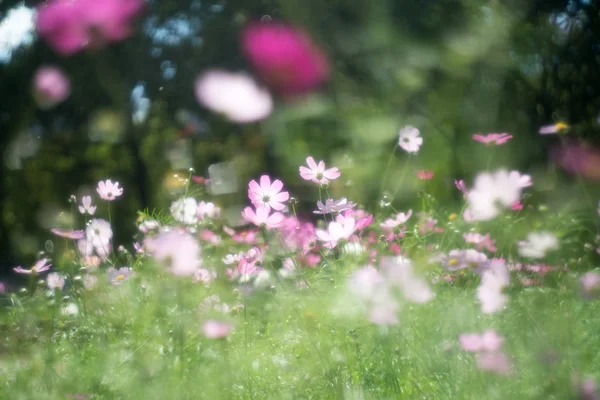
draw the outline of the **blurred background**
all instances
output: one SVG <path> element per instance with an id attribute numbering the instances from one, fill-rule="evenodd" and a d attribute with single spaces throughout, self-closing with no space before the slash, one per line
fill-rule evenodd
<path id="1" fill-rule="evenodd" d="M 310 154 L 342 169 L 343 179 L 329 189 L 333 196 L 343 195 L 368 207 L 376 207 L 390 192 L 398 206 L 410 205 L 418 191 L 427 190 L 442 204 L 458 204 L 461 198 L 452 181 L 458 178 L 470 183 L 475 172 L 489 166 L 519 169 L 532 174 L 539 194 L 573 178 L 558 173 L 558 181 L 546 182 L 551 148 L 565 140 L 565 136 L 539 136 L 539 126 L 564 121 L 571 125 L 567 136 L 592 143 L 599 132 L 600 96 L 600 2 L 592 0 L 430 0 L 308 0 L 148 1 L 129 38 L 95 51 L 87 51 L 68 56 L 58 54 L 35 34 L 35 9 L 41 2 L 2 0 L 0 8 L 0 274 L 7 274 L 14 265 L 31 262 L 40 250 L 52 253 L 55 239 L 47 230 L 55 226 L 83 225 L 68 197 L 94 193 L 97 180 L 109 178 L 120 182 L 126 193 L 112 205 L 117 243 L 131 244 L 137 210 L 165 208 L 183 191 L 192 167 L 197 175 L 226 180 L 230 187 L 215 191 L 215 202 L 234 210 L 245 202 L 247 180 L 267 171 L 282 180 L 307 211 L 319 194 L 298 177 L 298 168 Z M 240 30 L 251 20 L 288 22 L 306 31 L 328 56 L 332 73 L 324 86 L 302 96 L 276 99 L 275 111 L 265 122 L 235 125 L 201 107 L 194 97 L 194 83 L 199 73 L 208 68 L 253 71 L 240 50 Z M 70 98 L 51 110 L 41 110 L 32 95 L 32 78 L 39 67 L 48 64 L 59 66 L 71 79 Z M 395 150 L 400 127 L 409 124 L 419 128 L 425 142 L 417 158 Z M 490 149 L 470 139 L 473 133 L 508 132 L 515 137 L 505 145 Z M 426 168 L 435 174 L 431 181 L 417 180 L 415 171 Z M 106 204 L 99 203 L 99 213 L 104 216 Z"/>

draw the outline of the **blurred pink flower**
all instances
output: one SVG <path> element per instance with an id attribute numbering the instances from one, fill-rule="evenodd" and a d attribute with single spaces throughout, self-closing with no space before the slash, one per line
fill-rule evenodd
<path id="1" fill-rule="evenodd" d="M 318 165 L 312 157 L 308 157 L 306 161 L 309 168 L 302 166 L 299 167 L 300 175 L 304 180 L 309 180 L 322 185 L 326 185 L 331 181 L 336 179 L 340 177 L 340 170 L 336 167 L 326 169 L 324 161 L 319 161 Z"/>
<path id="2" fill-rule="evenodd" d="M 481 282 L 477 290 L 477 297 L 481 305 L 481 311 L 484 313 L 493 313 L 502 309 L 509 299 L 507 295 L 503 293 L 504 289 L 508 286 L 510 278 L 509 272 L 504 262 L 498 259 L 494 259 L 486 270 L 482 274 Z"/>
<path id="3" fill-rule="evenodd" d="M 467 194 L 468 192 L 468 190 L 463 180 L 454 180 L 455 185 L 459 191 L 460 190 L 462 193 Z"/>
<path id="4" fill-rule="evenodd" d="M 420 135 L 420 131 L 416 128 L 408 125 L 399 130 L 399 139 L 398 143 L 400 147 L 404 150 L 409 153 L 417 153 L 423 143 L 423 139 Z"/>
<path id="5" fill-rule="evenodd" d="M 59 274 L 58 273 L 52 272 L 47 275 L 46 279 L 46 283 L 49 289 L 52 290 L 58 289 L 62 290 L 64 286 L 65 282 L 65 278 Z"/>
<path id="6" fill-rule="evenodd" d="M 478 354 L 477 355 L 477 365 L 480 370 L 484 371 L 491 372 L 502 375 L 506 375 L 510 373 L 512 366 L 510 359 L 507 355 L 501 352 L 483 352 Z"/>
<path id="7" fill-rule="evenodd" d="M 71 230 L 65 229 L 53 228 L 49 230 L 56 235 L 64 238 L 77 240 L 85 237 L 85 234 L 83 230 Z"/>
<path id="8" fill-rule="evenodd" d="M 123 194 L 123 188 L 119 188 L 119 182 L 112 182 L 109 178 L 105 181 L 99 181 L 97 188 L 97 192 L 103 200 L 111 201 L 115 199 Z"/>
<path id="9" fill-rule="evenodd" d="M 201 249 L 197 241 L 188 233 L 182 230 L 173 230 L 161 233 L 155 237 L 147 237 L 144 241 L 145 248 L 165 267 L 173 274 L 179 276 L 190 276 L 195 274 L 202 264 Z"/>
<path id="10" fill-rule="evenodd" d="M 300 30 L 281 23 L 260 23 L 254 22 L 247 25 L 243 31 L 241 41 L 242 49 L 246 56 L 262 78 L 266 82 L 278 92 L 285 95 L 293 95 L 303 93 L 315 88 L 324 82 L 329 74 L 329 66 L 325 53 L 314 44 L 306 33 Z"/>
<path id="11" fill-rule="evenodd" d="M 38 274 L 45 271 L 49 270 L 52 264 L 48 263 L 49 259 L 45 258 L 43 258 L 36 261 L 36 263 L 28 270 L 24 269 L 20 266 L 12 269 L 17 273 L 30 275 L 33 274 Z"/>
<path id="12" fill-rule="evenodd" d="M 416 176 L 420 179 L 423 180 L 429 180 L 433 178 L 434 174 L 432 171 L 426 170 L 420 170 L 416 172 Z"/>
<path id="13" fill-rule="evenodd" d="M 483 221 L 493 220 L 501 211 L 505 207 L 509 207 L 520 198 L 522 189 L 521 183 L 519 178 L 505 170 L 501 169 L 492 173 L 488 172 L 483 172 L 479 173 L 475 180 L 473 187 L 467 194 L 468 206 L 472 220 Z"/>
<path id="14" fill-rule="evenodd" d="M 335 221 L 329 223 L 327 230 L 317 229 L 316 234 L 318 240 L 325 242 L 325 247 L 334 248 L 340 240 L 346 240 L 356 231 L 356 220 L 352 217 L 346 217 L 338 214 Z"/>
<path id="15" fill-rule="evenodd" d="M 283 183 L 277 179 L 271 183 L 271 178 L 267 175 L 262 175 L 260 178 L 260 184 L 253 180 L 249 182 L 248 191 L 248 197 L 255 207 L 265 207 L 268 209 L 273 208 L 274 210 L 281 211 L 286 207 L 282 203 L 289 199 L 289 193 L 281 191 L 283 187 Z"/>
<path id="16" fill-rule="evenodd" d="M 577 175 L 589 180 L 596 181 L 600 181 L 600 148 L 591 145 L 587 143 L 572 141 L 563 143 L 558 147 L 554 148 L 551 153 L 551 157 L 554 162 L 571 174 Z"/>
<path id="17" fill-rule="evenodd" d="M 205 107 L 217 113 L 222 114 L 231 121 L 237 123 L 248 123 L 258 121 L 266 118 L 272 113 L 273 103 L 270 93 L 259 86 L 257 82 L 249 75 L 245 73 L 234 73 L 218 70 L 210 70 L 197 77 L 195 89 L 196 98 Z"/>
<path id="18" fill-rule="evenodd" d="M 489 233 L 484 235 L 474 232 L 470 232 L 465 234 L 464 232 L 463 237 L 466 243 L 473 243 L 477 245 L 477 249 L 480 250 L 485 246 L 490 252 L 494 252 L 498 249 L 495 246 L 496 241 L 492 239 Z"/>
<path id="19" fill-rule="evenodd" d="M 86 242 L 86 246 L 91 246 L 92 249 L 95 249 L 99 256 L 105 257 L 110 249 L 110 243 L 113 233 L 110 223 L 108 221 L 101 219 L 92 219 L 86 228 L 86 236 L 84 240 Z M 88 255 L 91 254 L 91 250 L 87 249 L 81 253 Z"/>
<path id="20" fill-rule="evenodd" d="M 416 275 L 412 264 L 409 259 L 402 257 L 381 257 L 380 266 L 390 284 L 394 285 L 400 289 L 407 300 L 414 303 L 424 303 L 433 299 L 435 295 L 426 280 Z"/>
<path id="21" fill-rule="evenodd" d="M 473 134 L 472 136 L 473 140 L 486 144 L 493 144 L 500 145 L 504 144 L 508 141 L 514 137 L 507 133 L 490 133 L 486 135 L 480 134 Z"/>
<path id="22" fill-rule="evenodd" d="M 203 220 L 208 219 L 219 218 L 221 209 L 213 203 L 209 202 L 200 201 L 197 206 L 197 213 L 198 219 Z"/>
<path id="23" fill-rule="evenodd" d="M 33 95 L 36 102 L 41 109 L 49 109 L 57 105 L 67 99 L 71 92 L 71 87 L 69 78 L 59 69 L 53 66 L 45 66 L 39 68 L 36 72 L 33 79 Z"/>
<path id="24" fill-rule="evenodd" d="M 514 211 L 519 211 L 523 209 L 523 204 L 519 201 L 521 200 L 516 200 L 518 201 L 513 202 L 511 206 L 511 209 Z"/>
<path id="25" fill-rule="evenodd" d="M 600 274 L 596 272 L 590 271 L 581 276 L 579 280 L 582 290 L 584 297 L 589 298 L 597 298 L 600 294 Z"/>
<path id="26" fill-rule="evenodd" d="M 514 170 L 509 173 L 509 179 L 516 181 L 521 188 L 529 187 L 533 185 L 533 183 L 530 175 L 524 174 L 522 174 L 518 171 Z"/>
<path id="27" fill-rule="evenodd" d="M 49 0 L 39 7 L 36 21 L 38 33 L 58 52 L 64 55 L 71 55 L 87 48 L 97 49 L 103 47 L 108 43 L 122 40 L 128 37 L 132 32 L 132 20 L 141 10 L 144 4 L 143 0 Z"/>
<path id="28" fill-rule="evenodd" d="M 85 214 L 94 215 L 95 212 L 97 207 L 92 205 L 92 200 L 91 196 L 83 196 L 81 200 L 82 204 L 78 206 L 79 211 L 81 214 Z"/>
<path id="29" fill-rule="evenodd" d="M 504 342 L 504 338 L 500 336 L 493 330 L 486 330 L 483 334 L 473 333 L 466 333 L 459 335 L 459 343 L 464 350 L 470 352 L 494 352 L 500 350 Z"/>
<path id="30" fill-rule="evenodd" d="M 406 213 L 402 212 L 398 213 L 396 216 L 387 219 L 379 225 L 386 231 L 390 231 L 398 226 L 403 224 L 407 222 L 412 215 L 412 210 L 408 210 Z"/>
<path id="31" fill-rule="evenodd" d="M 224 338 L 230 334 L 233 329 L 233 324 L 229 322 L 214 320 L 209 320 L 204 322 L 202 326 L 202 331 L 205 336 L 210 339 L 220 339 Z"/>
<path id="32" fill-rule="evenodd" d="M 349 202 L 346 198 L 342 198 L 338 200 L 330 199 L 326 199 L 324 204 L 319 200 L 317 203 L 318 210 L 312 212 L 315 214 L 319 214 L 340 213 L 345 211 L 350 210 L 356 206 L 356 203 Z"/>
<path id="33" fill-rule="evenodd" d="M 282 224 L 284 217 L 280 212 L 274 212 L 270 215 L 270 209 L 266 207 L 260 206 L 254 210 L 250 207 L 246 207 L 242 212 L 242 217 L 247 221 L 256 225 L 260 227 L 263 226 L 267 229 L 271 229 L 279 227 Z"/>
<path id="34" fill-rule="evenodd" d="M 126 267 L 122 267 L 118 269 L 111 267 L 107 271 L 107 279 L 111 284 L 116 286 L 120 285 L 129 279 L 134 273 L 130 268 Z"/>

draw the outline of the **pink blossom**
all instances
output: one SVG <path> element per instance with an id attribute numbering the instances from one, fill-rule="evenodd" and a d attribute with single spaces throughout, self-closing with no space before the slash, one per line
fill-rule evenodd
<path id="1" fill-rule="evenodd" d="M 49 0 L 38 8 L 38 12 L 36 24 L 40 36 L 44 37 L 55 50 L 64 55 L 70 55 L 78 52 L 86 48 L 99 48 L 108 43 L 123 40 L 131 34 L 132 19 L 140 12 L 143 5 L 143 0 Z"/>
<path id="2" fill-rule="evenodd" d="M 242 217 L 247 221 L 256 225 L 260 227 L 263 226 L 267 229 L 271 229 L 279 227 L 282 224 L 284 217 L 280 212 L 274 212 L 270 215 L 270 208 L 258 206 L 255 211 L 250 207 L 246 207 L 242 212 Z"/>
<path id="3" fill-rule="evenodd" d="M 147 237 L 144 241 L 144 245 L 152 255 L 156 259 L 173 274 L 179 276 L 189 276 L 195 274 L 202 264 L 201 249 L 197 241 L 188 233 L 181 230 L 165 231 L 154 238 Z"/>
<path id="4" fill-rule="evenodd" d="M 483 235 L 473 232 L 468 233 L 464 233 L 463 236 L 464 240 L 468 243 L 473 243 L 477 245 L 477 249 L 480 250 L 485 247 L 491 252 L 495 252 L 497 249 L 495 246 L 496 241 L 491 238 L 490 234 Z"/>
<path id="5" fill-rule="evenodd" d="M 49 109 L 57 105 L 65 100 L 69 97 L 71 91 L 70 80 L 61 70 L 53 66 L 45 66 L 38 69 L 35 74 L 33 80 L 33 94 L 37 104 L 42 109 Z"/>
<path id="6" fill-rule="evenodd" d="M 557 123 L 549 125 L 545 125 L 541 127 L 540 128 L 538 132 L 543 135 L 560 133 L 561 132 L 569 128 L 569 125 L 563 122 L 557 122 Z"/>
<path id="7" fill-rule="evenodd" d="M 390 299 L 390 301 L 378 303 L 368 308 L 368 320 L 373 323 L 377 325 L 395 325 L 399 323 L 397 314 L 400 307 L 396 301 Z"/>
<path id="8" fill-rule="evenodd" d="M 30 275 L 33 274 L 38 274 L 45 271 L 49 270 L 52 264 L 48 263 L 49 259 L 45 258 L 40 258 L 42 259 L 37 260 L 35 264 L 28 270 L 24 269 L 20 266 L 12 269 L 17 273 Z"/>
<path id="9" fill-rule="evenodd" d="M 199 220 L 212 219 L 220 217 L 220 208 L 215 205 L 214 203 L 201 201 L 197 206 L 197 215 Z"/>
<path id="10" fill-rule="evenodd" d="M 455 185 L 459 191 L 460 190 L 462 193 L 467 194 L 468 192 L 468 190 L 463 180 L 454 180 Z"/>
<path id="11" fill-rule="evenodd" d="M 207 242 L 213 244 L 217 244 L 221 243 L 221 238 L 216 234 L 212 231 L 207 229 L 202 229 L 198 234 L 199 239 L 205 242 Z"/>
<path id="12" fill-rule="evenodd" d="M 326 231 L 318 229 L 316 233 L 318 240 L 325 242 L 325 247 L 334 248 L 340 240 L 346 240 L 356 231 L 356 223 L 355 218 L 338 215 L 335 221 L 330 222 Z"/>
<path id="13" fill-rule="evenodd" d="M 467 333 L 459 335 L 459 341 L 461 346 L 465 351 L 474 352 L 483 352 L 481 351 L 494 352 L 500 350 L 504 342 L 504 338 L 500 336 L 493 330 L 486 330 L 483 334 L 473 333 Z"/>
<path id="14" fill-rule="evenodd" d="M 356 206 L 356 203 L 349 202 L 346 198 L 342 198 L 338 200 L 330 199 L 326 199 L 325 204 L 319 200 L 317 203 L 318 210 L 312 212 L 315 214 L 319 214 L 340 213 L 345 211 L 350 210 Z"/>
<path id="15" fill-rule="evenodd" d="M 381 260 L 381 268 L 385 275 L 389 283 L 399 288 L 406 299 L 414 303 L 424 303 L 433 299 L 435 295 L 426 281 L 415 274 L 411 261 L 403 257 L 383 257 Z"/>
<path id="16" fill-rule="evenodd" d="M 6 288 L 4 284 L 0 281 L 0 294 L 2 294 L 6 292 Z"/>
<path id="17" fill-rule="evenodd" d="M 231 121 L 237 123 L 249 123 L 265 119 L 272 113 L 273 103 L 270 93 L 259 86 L 251 76 L 245 73 L 234 73 L 218 70 L 212 70 L 204 73 L 197 78 L 195 91 L 197 100 L 205 107 L 217 113 L 222 114 Z"/>
<path id="18" fill-rule="evenodd" d="M 514 211 L 519 211 L 523 209 L 523 204 L 519 201 L 521 200 L 516 200 L 518 201 L 513 202 L 511 206 L 511 209 Z"/>
<path id="19" fill-rule="evenodd" d="M 81 200 L 81 205 L 78 206 L 79 211 L 81 214 L 85 214 L 94 215 L 95 212 L 97 207 L 93 205 L 92 204 L 92 200 L 91 196 L 83 196 Z"/>
<path id="20" fill-rule="evenodd" d="M 417 153 L 423 143 L 423 139 L 420 135 L 420 131 L 416 128 L 408 125 L 399 130 L 399 139 L 398 143 L 400 147 L 404 150 L 409 153 Z"/>
<path id="21" fill-rule="evenodd" d="M 110 244 L 113 234 L 111 226 L 108 221 L 101 219 L 92 219 L 86 228 L 86 235 L 85 239 L 87 246 L 91 246 L 92 249 L 95 249 L 99 256 L 106 257 L 110 249 Z M 85 254 L 91 254 L 91 250 L 81 251 Z"/>
<path id="22" fill-rule="evenodd" d="M 412 215 L 412 210 L 408 210 L 408 212 L 406 213 L 401 212 L 392 218 L 388 218 L 382 223 L 380 225 L 384 230 L 389 231 L 393 230 L 394 228 L 407 222 L 407 221 Z"/>
<path id="23" fill-rule="evenodd" d="M 590 271 L 581 276 L 579 280 L 583 293 L 584 297 L 589 298 L 594 298 L 600 296 L 600 274 L 596 272 Z"/>
<path id="24" fill-rule="evenodd" d="M 277 179 L 271 183 L 271 178 L 267 175 L 262 175 L 260 178 L 260 184 L 253 180 L 249 182 L 248 197 L 255 207 L 265 207 L 268 209 L 273 208 L 274 210 L 281 211 L 286 207 L 282 203 L 289 199 L 289 193 L 281 191 L 283 187 L 283 183 Z"/>
<path id="25" fill-rule="evenodd" d="M 210 183 L 210 179 L 200 176 L 196 175 L 192 175 L 191 179 L 192 179 L 193 182 L 200 184 L 206 185 Z"/>
<path id="26" fill-rule="evenodd" d="M 71 230 L 65 229 L 53 228 L 49 230 L 56 235 L 64 238 L 77 240 L 85 237 L 85 234 L 83 230 Z"/>
<path id="27" fill-rule="evenodd" d="M 473 134 L 472 136 L 473 140 L 486 144 L 493 144 L 500 145 L 504 144 L 508 141 L 514 137 L 507 133 L 490 133 L 486 135 L 478 134 Z"/>
<path id="28" fill-rule="evenodd" d="M 64 286 L 65 282 L 65 278 L 61 275 L 57 273 L 53 272 L 48 274 L 46 278 L 46 283 L 49 289 L 52 290 L 58 289 L 62 290 Z"/>
<path id="29" fill-rule="evenodd" d="M 483 371 L 491 372 L 502 375 L 506 375 L 510 373 L 512 366 L 511 362 L 508 356 L 501 352 L 483 352 L 478 354 L 476 359 L 478 368 Z"/>
<path id="30" fill-rule="evenodd" d="M 484 313 L 493 313 L 499 311 L 507 302 L 509 298 L 502 292 L 509 285 L 509 272 L 504 262 L 498 261 L 493 261 L 488 269 L 483 272 L 481 283 L 477 289 L 477 297 L 481 304 L 481 311 Z"/>
<path id="31" fill-rule="evenodd" d="M 306 92 L 322 84 L 327 78 L 329 74 L 328 61 L 323 51 L 316 46 L 305 32 L 281 23 L 259 23 L 255 22 L 247 25 L 243 31 L 241 40 L 243 52 L 262 78 L 279 93 L 286 95 L 292 95 Z"/>
<path id="32" fill-rule="evenodd" d="M 210 339 L 220 339 L 224 338 L 230 334 L 233 329 L 233 324 L 228 322 L 215 320 L 209 320 L 204 322 L 202 326 L 202 331 L 205 336 Z"/>
<path id="33" fill-rule="evenodd" d="M 100 181 L 98 184 L 97 191 L 100 197 L 104 200 L 111 201 L 115 199 L 123 194 L 123 188 L 119 188 L 119 182 L 112 182 L 109 178 L 105 181 Z"/>
<path id="34" fill-rule="evenodd" d="M 429 180 L 433 178 L 434 174 L 432 171 L 426 170 L 420 170 L 416 172 L 416 176 L 420 179 L 423 180 Z"/>
<path id="35" fill-rule="evenodd" d="M 216 278 L 216 273 L 203 268 L 199 268 L 196 272 L 194 276 L 194 282 L 200 282 L 206 285 L 210 284 L 210 282 Z"/>
<path id="36" fill-rule="evenodd" d="M 304 180 L 308 180 L 322 185 L 326 185 L 331 181 L 336 179 L 340 177 L 340 170 L 336 167 L 326 169 L 324 161 L 319 161 L 318 165 L 312 157 L 308 157 L 306 161 L 309 168 L 302 166 L 299 167 L 300 175 Z"/>

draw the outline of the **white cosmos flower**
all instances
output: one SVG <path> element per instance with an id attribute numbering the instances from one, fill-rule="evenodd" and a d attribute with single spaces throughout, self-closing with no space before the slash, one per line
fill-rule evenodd
<path id="1" fill-rule="evenodd" d="M 488 172 L 481 172 L 476 178 L 473 187 L 467 194 L 467 199 L 469 204 L 468 209 L 473 220 L 484 221 L 490 220 L 494 218 L 505 208 L 509 207 L 520 198 L 522 187 L 519 177 L 513 174 L 509 174 L 506 170 L 502 169 L 492 173 Z"/>
<path id="2" fill-rule="evenodd" d="M 407 152 L 412 153 L 417 153 L 423 143 L 423 139 L 420 135 L 420 131 L 416 128 L 409 125 L 402 128 L 399 132 L 399 141 L 398 143 L 401 148 Z"/>
<path id="3" fill-rule="evenodd" d="M 527 240 L 519 242 L 519 254 L 524 257 L 533 258 L 543 258 L 547 251 L 558 249 L 558 240 L 556 236 L 549 232 L 530 232 L 528 235 Z"/>

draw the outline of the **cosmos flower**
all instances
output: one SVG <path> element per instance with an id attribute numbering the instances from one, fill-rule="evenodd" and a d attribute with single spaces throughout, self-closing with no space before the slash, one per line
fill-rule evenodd
<path id="1" fill-rule="evenodd" d="M 30 274 L 38 274 L 45 271 L 49 270 L 52 264 L 48 263 L 49 259 L 45 258 L 40 258 L 42 259 L 37 260 L 35 264 L 28 270 L 24 269 L 20 266 L 12 269 L 17 273 L 24 274 L 32 275 Z"/>
<path id="2" fill-rule="evenodd" d="M 527 237 L 527 240 L 519 242 L 519 253 L 522 257 L 535 258 L 543 258 L 548 250 L 558 250 L 558 241 L 557 236 L 549 232 L 530 232 Z"/>
<path id="3" fill-rule="evenodd" d="M 61 275 L 57 273 L 53 272 L 47 275 L 46 280 L 47 285 L 50 290 L 60 289 L 61 290 L 63 289 L 65 282 L 65 278 Z"/>
<path id="4" fill-rule="evenodd" d="M 289 199 L 289 193 L 282 191 L 283 183 L 277 179 L 271 183 L 271 178 L 267 175 L 262 175 L 260 178 L 260 184 L 253 180 L 249 182 L 248 191 L 248 197 L 255 207 L 265 207 L 269 209 L 272 208 L 275 210 L 280 211 L 284 209 L 285 207 L 283 203 Z"/>
<path id="5" fill-rule="evenodd" d="M 215 203 L 201 201 L 197 207 L 197 215 L 200 220 L 218 218 L 220 214 L 221 209 L 214 204 Z"/>
<path id="6" fill-rule="evenodd" d="M 181 223 L 191 225 L 198 223 L 198 205 L 195 199 L 191 197 L 187 197 L 175 201 L 171 203 L 170 210 L 171 214 L 175 220 Z"/>
<path id="7" fill-rule="evenodd" d="M 56 235 L 64 238 L 76 240 L 81 239 L 85 237 L 85 232 L 82 230 L 71 230 L 65 229 L 53 228 L 49 230 Z"/>
<path id="8" fill-rule="evenodd" d="M 109 178 L 105 181 L 101 181 L 98 183 L 97 192 L 102 200 L 112 201 L 123 194 L 123 188 L 119 188 L 119 182 L 112 182 Z"/>
<path id="9" fill-rule="evenodd" d="M 334 248 L 340 240 L 346 240 L 356 231 L 356 220 L 352 217 L 346 217 L 342 215 L 338 215 L 335 220 L 329 223 L 327 230 L 317 229 L 316 234 L 318 240 L 325 242 L 325 247 Z"/>
<path id="10" fill-rule="evenodd" d="M 319 161 L 318 165 L 312 157 L 308 157 L 306 160 L 308 167 L 301 166 L 299 167 L 300 175 L 304 180 L 308 180 L 322 185 L 326 185 L 331 181 L 336 179 L 340 177 L 340 170 L 336 167 L 326 169 L 324 161 Z"/>
<path id="11" fill-rule="evenodd" d="M 459 335 L 459 343 L 464 350 L 470 352 L 480 352 L 485 351 L 492 352 L 499 351 L 503 344 L 504 338 L 498 335 L 496 331 L 489 329 L 482 334 L 474 333 L 465 333 Z"/>
<path id="12" fill-rule="evenodd" d="M 384 273 L 386 278 L 389 283 L 399 288 L 406 299 L 414 303 L 424 303 L 433 299 L 434 293 L 428 284 L 423 278 L 419 277 L 415 274 L 413 266 L 410 260 L 402 257 L 382 257 L 380 264 L 381 269 Z"/>
<path id="13" fill-rule="evenodd" d="M 85 234 L 86 232 L 85 240 L 87 243 L 87 245 L 93 247 L 98 252 L 105 252 L 111 241 L 113 233 L 110 223 L 108 221 L 101 219 L 92 219 L 86 228 Z M 86 250 L 83 254 L 89 254 L 92 252 Z"/>
<path id="14" fill-rule="evenodd" d="M 255 210 L 250 207 L 246 207 L 242 212 L 242 217 L 247 221 L 256 225 L 260 227 L 264 227 L 267 229 L 271 229 L 279 227 L 282 223 L 285 217 L 281 213 L 276 211 L 271 214 L 271 210 L 266 207 L 259 206 Z"/>
<path id="15" fill-rule="evenodd" d="M 504 262 L 500 260 L 493 260 L 488 269 L 483 272 L 481 280 L 481 283 L 477 289 L 477 297 L 481 304 L 481 311 L 484 313 L 493 313 L 499 311 L 507 302 L 509 298 L 502 291 L 508 286 L 510 278 L 509 272 Z"/>
<path id="16" fill-rule="evenodd" d="M 408 125 L 399 130 L 399 139 L 398 143 L 400 147 L 404 150 L 409 153 L 417 153 L 423 143 L 423 139 L 420 135 L 420 131 L 416 128 Z"/>
<path id="17" fill-rule="evenodd" d="M 201 249 L 197 241 L 187 232 L 180 230 L 173 230 L 160 233 L 155 237 L 147 237 L 144 241 L 144 246 L 155 259 L 165 268 L 176 276 L 193 276 L 202 265 Z"/>
<path id="18" fill-rule="evenodd" d="M 36 102 L 41 109 L 50 109 L 61 103 L 68 98 L 71 92 L 71 87 L 69 78 L 58 68 L 53 66 L 45 66 L 39 68 L 36 72 L 33 79 L 33 95 Z"/>
<path id="19" fill-rule="evenodd" d="M 384 230 L 389 231 L 393 230 L 394 228 L 407 222 L 408 220 L 412 215 L 412 210 L 407 210 L 409 211 L 405 213 L 403 212 L 398 213 L 397 215 L 392 218 L 388 218 L 382 223 L 380 225 Z"/>
<path id="20" fill-rule="evenodd" d="M 195 92 L 197 100 L 205 107 L 217 113 L 222 114 L 231 121 L 235 123 L 248 123 L 258 121 L 266 118 L 272 113 L 273 103 L 270 93 L 259 86 L 251 76 L 245 73 L 234 73 L 218 70 L 213 70 L 202 73 L 196 80 Z"/>
<path id="21" fill-rule="evenodd" d="M 490 133 L 486 135 L 478 134 L 473 134 L 472 136 L 473 140 L 486 144 L 493 144 L 500 145 L 504 144 L 508 141 L 514 137 L 507 133 Z"/>
<path id="22" fill-rule="evenodd" d="M 324 204 L 319 200 L 317 203 L 318 210 L 312 212 L 315 214 L 321 214 L 340 213 L 345 211 L 350 210 L 356 206 L 356 204 L 349 201 L 345 198 L 342 198 L 338 200 L 331 199 L 327 199 Z"/>
<path id="23" fill-rule="evenodd" d="M 95 212 L 97 207 L 93 205 L 92 204 L 92 200 L 91 196 L 83 196 L 81 200 L 81 205 L 78 206 L 79 211 L 80 213 L 85 215 L 86 213 L 90 215 L 94 215 Z"/>
<path id="24" fill-rule="evenodd" d="M 242 33 L 241 44 L 243 52 L 263 80 L 278 93 L 285 95 L 295 95 L 304 93 L 313 89 L 320 85 L 328 78 L 329 72 L 328 61 L 324 52 L 313 43 L 308 34 L 301 30 L 281 23 L 262 23 L 254 22 L 247 25 Z"/>
<path id="25" fill-rule="evenodd" d="M 579 280 L 582 290 L 584 297 L 589 298 L 597 298 L 600 294 L 600 274 L 597 272 L 591 271 L 582 275 Z"/>
<path id="26" fill-rule="evenodd" d="M 430 180 L 433 178 L 434 174 L 432 171 L 426 170 L 420 170 L 416 172 L 417 179 L 418 178 L 422 180 Z"/>
<path id="27" fill-rule="evenodd" d="M 538 132 L 543 135 L 560 133 L 568 129 L 569 125 L 564 122 L 556 122 L 558 123 L 547 125 L 541 126 Z"/>
<path id="28" fill-rule="evenodd" d="M 510 175 L 507 171 L 502 169 L 493 173 L 485 172 L 480 173 L 476 178 L 473 188 L 467 193 L 467 199 L 469 204 L 468 209 L 473 220 L 484 221 L 490 220 L 496 217 L 501 211 L 503 207 L 507 208 L 520 198 L 522 188 L 520 180 L 514 174 Z"/>

